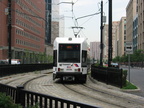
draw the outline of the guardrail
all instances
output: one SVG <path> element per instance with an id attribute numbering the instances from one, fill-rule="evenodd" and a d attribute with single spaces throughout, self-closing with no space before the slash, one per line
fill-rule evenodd
<path id="1" fill-rule="evenodd" d="M 122 88 L 124 83 L 126 79 L 123 78 L 127 78 L 123 75 L 123 70 L 121 69 L 110 67 L 103 67 L 91 65 L 91 77 L 93 77 L 93 78 L 103 82 L 107 84 L 109 84 L 120 87 L 121 88 Z"/>
<path id="2" fill-rule="evenodd" d="M 23 86 L 18 86 L 17 88 L 2 84 L 0 84 L 0 92 L 7 93 L 5 94 L 11 96 L 15 103 L 20 104 L 25 108 L 29 108 L 27 107 L 30 106 L 38 104 L 38 107 L 41 108 L 98 108 L 98 107 L 82 103 L 72 101 L 52 96 L 43 94 L 30 91 L 26 90 L 25 91 Z"/>
<path id="3" fill-rule="evenodd" d="M 47 64 L 22 64 L 8 65 L 0 65 L 0 77 L 14 74 L 22 73 L 26 72 L 30 72 L 40 70 L 52 69 L 53 68 L 53 64 L 51 63 Z"/>

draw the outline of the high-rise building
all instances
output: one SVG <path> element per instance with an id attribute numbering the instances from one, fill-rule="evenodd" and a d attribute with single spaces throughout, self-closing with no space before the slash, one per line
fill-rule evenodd
<path id="1" fill-rule="evenodd" d="M 144 16 L 143 18 L 144 14 L 144 1 L 142 0 L 137 0 L 137 4 L 138 16 L 138 31 L 137 44 L 138 44 L 137 49 L 141 49 L 144 50 Z"/>
<path id="2" fill-rule="evenodd" d="M 47 55 L 53 55 L 53 48 L 52 46 L 55 38 L 58 37 L 59 37 L 59 4 L 58 6 L 59 0 L 45 0 L 46 2 L 46 18 L 47 22 L 46 27 L 45 44 L 45 51 Z"/>
<path id="3" fill-rule="evenodd" d="M 45 26 L 46 30 L 45 31 L 45 44 L 48 45 L 46 44 L 51 44 L 51 26 L 52 12 L 52 0 L 45 0 L 45 4 L 46 2 L 45 7 L 45 22 L 46 20 Z"/>
<path id="4" fill-rule="evenodd" d="M 103 32 L 103 37 L 104 49 L 103 58 L 104 60 L 108 60 L 108 29 L 109 25 L 107 23 L 104 27 Z M 117 27 L 119 23 L 119 21 L 113 21 L 112 24 L 112 58 L 116 57 L 115 56 L 115 54 L 116 50 L 115 52 L 116 48 L 115 49 L 116 46 L 116 35 L 115 35 Z"/>
<path id="5" fill-rule="evenodd" d="M 104 28 L 103 29 L 103 42 L 104 46 L 103 53 L 103 58 L 104 60 L 108 60 L 108 26 L 109 28 L 108 24 L 105 24 Z"/>
<path id="6" fill-rule="evenodd" d="M 46 41 L 45 39 L 46 44 L 53 44 L 54 39 L 57 37 L 59 37 L 59 4 L 58 6 L 59 0 L 45 0 L 46 4 L 46 22 L 47 20 L 46 29 L 46 38 L 45 36 Z"/>
<path id="7" fill-rule="evenodd" d="M 11 56 L 9 56 L 10 53 L 12 57 L 11 58 L 24 60 L 22 61 L 24 62 L 29 61 L 33 59 L 33 54 L 42 53 L 45 51 L 45 19 L 45 1 L 43 0 L 39 1 L 31 0 L 4 0 L 0 1 L 0 15 L 1 13 L 0 22 L 0 59 L 7 59 Z M 25 57 L 26 59 L 28 54 L 29 55 L 29 59 L 26 60 Z M 8 39 L 12 39 L 10 40 L 8 42 Z M 11 44 L 10 46 L 8 45 Z"/>
<path id="8" fill-rule="evenodd" d="M 118 55 L 119 56 L 123 56 L 125 53 L 125 49 L 126 35 L 126 17 L 122 17 L 119 23 L 119 34 L 118 47 L 118 53 L 117 51 Z"/>
<path id="9" fill-rule="evenodd" d="M 115 52 L 115 57 L 119 56 L 118 55 L 119 49 L 118 51 L 119 41 L 119 26 L 120 25 L 116 26 L 115 35 L 115 41 L 114 39 L 115 43 L 115 48 L 114 46 Z"/>
<path id="10" fill-rule="evenodd" d="M 132 42 L 133 40 L 133 21 L 136 15 L 136 7 L 137 3 L 135 2 L 138 0 L 130 0 L 126 8 L 126 32 L 127 30 L 126 36 L 127 40 L 125 41 L 129 41 Z"/>
<path id="11" fill-rule="evenodd" d="M 138 41 L 137 37 L 138 39 L 138 15 L 139 14 L 135 15 L 133 22 L 133 41 L 132 39 L 133 45 L 133 51 L 137 50 L 138 43 L 137 39 Z"/>
<path id="12" fill-rule="evenodd" d="M 55 38 L 58 37 L 59 37 L 59 4 L 58 6 L 59 0 L 52 0 L 52 17 L 51 30 L 51 43 L 53 44 Z"/>
<path id="13" fill-rule="evenodd" d="M 100 60 L 100 42 L 90 42 L 90 58 L 96 60 Z"/>

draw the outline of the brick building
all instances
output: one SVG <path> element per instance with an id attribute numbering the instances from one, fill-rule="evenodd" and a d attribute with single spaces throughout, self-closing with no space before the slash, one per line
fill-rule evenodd
<path id="1" fill-rule="evenodd" d="M 21 59 L 23 63 L 34 58 L 34 54 L 44 53 L 45 49 L 45 5 L 45 0 L 38 1 L 32 0 L 2 0 L 0 3 L 0 16 L 1 14 L 0 21 L 0 59 L 8 59 L 9 57 L 9 44 L 8 37 L 9 39 L 9 34 L 11 34 L 11 53 L 12 59 Z M 11 20 L 12 21 L 8 22 L 10 13 L 7 11 L 10 9 L 11 13 Z M 8 26 L 10 22 L 11 24 L 11 30 L 8 30 Z M 11 7 L 8 9 L 9 5 L 8 5 L 10 1 Z"/>

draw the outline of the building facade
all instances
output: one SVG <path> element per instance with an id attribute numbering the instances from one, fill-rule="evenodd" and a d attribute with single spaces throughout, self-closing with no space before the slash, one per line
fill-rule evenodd
<path id="1" fill-rule="evenodd" d="M 125 53 L 125 49 L 126 35 L 126 17 L 122 17 L 119 23 L 119 34 L 118 47 L 118 56 L 120 56 L 120 57 L 124 55 Z"/>
<path id="2" fill-rule="evenodd" d="M 31 0 L 4 0 L 0 2 L 0 15 L 1 13 L 0 22 L 0 32 L 1 36 L 0 37 L 0 59 L 9 59 L 9 53 L 11 53 L 11 58 L 14 59 L 21 59 L 23 63 L 24 62 L 27 62 L 32 60 L 33 58 L 33 54 L 35 54 L 44 53 L 45 49 L 45 5 L 45 1 L 43 0 L 39 1 Z M 11 47 L 8 46 L 11 41 Z M 11 27 L 11 29 L 8 29 L 8 27 Z M 27 55 L 29 55 L 29 58 L 27 58 Z M 7 5 L 10 4 L 11 4 L 11 6 Z M 11 38 L 11 40 L 7 40 Z M 11 52 L 9 49 L 11 48 Z"/>
<path id="3" fill-rule="evenodd" d="M 133 21 L 133 38 L 132 43 L 133 41 L 133 51 L 137 50 L 138 48 L 137 49 L 138 45 L 138 15 L 136 15 Z"/>
<path id="4" fill-rule="evenodd" d="M 59 37 L 59 16 L 60 18 L 59 13 L 59 4 L 58 6 L 59 0 L 52 0 L 52 16 L 51 29 L 51 43 L 53 44 L 55 38 L 58 37 Z"/>
<path id="5" fill-rule="evenodd" d="M 104 61 L 107 61 L 108 59 L 108 27 L 110 27 L 106 24 L 104 27 L 103 32 L 103 36 L 104 50 L 103 57 Z M 113 49 L 112 53 L 112 57 L 113 59 L 116 55 L 116 37 L 115 32 L 116 34 L 117 27 L 119 23 L 119 21 L 113 21 L 112 24 L 112 51 Z"/>
<path id="6" fill-rule="evenodd" d="M 100 42 L 90 42 L 90 58 L 94 60 L 100 60 Z"/>
<path id="7" fill-rule="evenodd" d="M 104 28 L 103 29 L 103 42 L 104 46 L 103 53 L 103 58 L 105 61 L 108 60 L 108 26 L 109 28 L 108 24 L 105 24 Z"/>
<path id="8" fill-rule="evenodd" d="M 144 50 L 144 16 L 143 18 L 144 14 L 144 1 L 142 0 L 137 0 L 137 4 L 138 14 L 138 33 L 137 42 L 138 44 L 137 49 L 141 49 Z"/>
<path id="9" fill-rule="evenodd" d="M 115 48 L 114 46 L 115 50 L 115 57 L 119 56 L 118 55 L 119 49 L 118 51 L 119 41 L 119 24 L 116 28 L 115 35 Z"/>
<path id="10" fill-rule="evenodd" d="M 126 34 L 127 40 L 125 41 L 129 41 L 132 42 L 133 40 L 133 22 L 135 15 L 136 17 L 136 12 L 137 0 L 130 0 L 126 8 L 126 23 L 127 21 L 126 25 L 126 29 L 127 33 Z"/>

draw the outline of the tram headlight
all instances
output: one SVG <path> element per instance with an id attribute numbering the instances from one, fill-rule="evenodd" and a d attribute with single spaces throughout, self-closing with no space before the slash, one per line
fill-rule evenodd
<path id="1" fill-rule="evenodd" d="M 60 71 L 60 68 L 58 68 L 58 71 Z"/>
<path id="2" fill-rule="evenodd" d="M 80 72 L 81 69 L 79 68 L 74 70 L 76 71 L 74 72 Z"/>
<path id="3" fill-rule="evenodd" d="M 58 72 L 63 72 L 64 70 L 65 69 L 59 68 L 58 67 Z"/>

